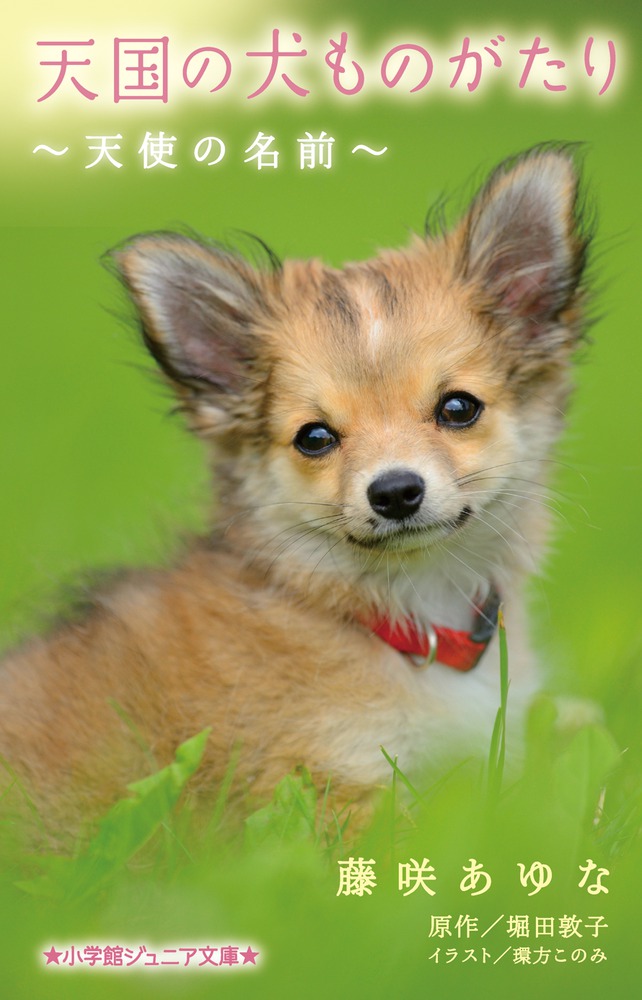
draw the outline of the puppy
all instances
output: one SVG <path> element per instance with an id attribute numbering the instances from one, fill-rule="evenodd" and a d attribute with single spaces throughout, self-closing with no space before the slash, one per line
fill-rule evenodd
<path id="1" fill-rule="evenodd" d="M 192 431 L 205 441 L 219 501 L 214 526 L 170 569 L 125 571 L 94 593 L 89 611 L 8 655 L 0 680 L 0 749 L 47 821 L 71 831 L 109 805 L 135 779 L 168 762 L 183 739 L 212 727 L 197 787 L 214 795 L 235 749 L 238 755 L 233 788 L 248 803 L 264 802 L 277 782 L 297 765 L 305 765 L 321 788 L 329 778 L 334 808 L 363 803 L 391 777 L 381 746 L 410 774 L 486 752 L 500 699 L 496 609 L 502 601 L 509 634 L 512 708 L 516 719 L 537 681 L 525 633 L 523 588 L 542 551 L 548 520 L 545 486 L 569 391 L 571 359 L 583 329 L 581 280 L 588 242 L 579 217 L 577 172 L 567 149 L 543 146 L 498 167 L 455 228 L 336 271 L 313 259 L 255 268 L 234 252 L 167 232 L 140 236 L 115 252 L 115 261 L 140 315 L 144 342 L 174 389 Z"/>

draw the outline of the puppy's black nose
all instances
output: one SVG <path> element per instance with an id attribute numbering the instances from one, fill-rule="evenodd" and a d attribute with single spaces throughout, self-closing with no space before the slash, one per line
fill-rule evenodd
<path id="1" fill-rule="evenodd" d="M 421 476 L 410 470 L 394 470 L 381 475 L 370 484 L 367 490 L 367 496 L 373 510 L 384 517 L 390 519 L 400 520 L 413 514 L 420 508 L 425 492 L 425 483 Z"/>

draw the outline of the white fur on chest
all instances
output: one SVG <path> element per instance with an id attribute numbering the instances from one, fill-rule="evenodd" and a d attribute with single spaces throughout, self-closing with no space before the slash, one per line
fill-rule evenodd
<path id="1" fill-rule="evenodd" d="M 489 648 L 487 662 L 472 672 L 464 674 L 437 663 L 423 670 L 417 669 L 408 658 L 391 650 L 386 662 L 390 678 L 390 702 L 386 705 L 368 706 L 367 691 L 355 701 L 355 711 L 351 718 L 342 715 L 340 722 L 333 714 L 322 723 L 341 773 L 358 783 L 387 783 L 391 776 L 390 767 L 381 751 L 382 746 L 406 774 L 441 768 L 449 760 L 456 762 L 470 756 L 482 754 L 488 745 L 499 703 L 498 667 L 494 650 Z M 397 697 L 400 688 L 404 688 L 403 697 Z"/>
<path id="2" fill-rule="evenodd" d="M 438 774 L 468 758 L 487 759 L 494 724 L 500 705 L 499 643 L 495 636 L 477 666 L 465 673 L 438 663 L 418 669 L 407 656 L 386 647 L 372 668 L 376 673 L 376 688 L 388 691 L 388 697 L 369 698 L 367 680 L 356 690 L 352 702 L 339 713 L 329 711 L 321 721 L 320 731 L 333 758 L 332 770 L 359 784 L 389 784 L 392 771 L 382 752 L 382 746 L 391 758 L 397 758 L 400 769 L 409 775 Z M 508 755 L 516 759 L 521 755 L 523 718 L 526 707 L 537 688 L 537 674 L 532 656 L 523 632 L 519 607 L 513 610 L 509 604 L 509 617 L 516 625 L 509 633 Z M 380 653 L 379 640 L 373 638 Z"/>

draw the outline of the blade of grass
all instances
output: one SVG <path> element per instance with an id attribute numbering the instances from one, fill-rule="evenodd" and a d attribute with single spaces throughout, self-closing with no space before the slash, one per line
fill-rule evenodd
<path id="1" fill-rule="evenodd" d="M 495 804 L 500 794 L 503 780 L 506 749 L 506 724 L 509 683 L 508 664 L 508 650 L 505 624 L 502 606 L 498 613 L 498 634 L 500 665 L 500 704 L 495 721 L 491 738 L 488 766 L 488 795 L 490 804 Z"/>
<path id="2" fill-rule="evenodd" d="M 238 763 L 241 751 L 241 744 L 237 743 L 233 747 L 230 758 L 221 786 L 217 795 L 212 815 L 207 825 L 206 832 L 208 836 L 213 832 L 219 829 L 222 820 L 230 790 Z"/>
<path id="3" fill-rule="evenodd" d="M 397 756 L 393 759 L 383 746 L 379 746 L 384 757 L 393 770 L 393 782 L 397 776 L 400 780 L 410 792 L 417 801 L 421 801 L 422 797 L 418 790 L 415 788 L 399 767 L 397 763 Z"/>

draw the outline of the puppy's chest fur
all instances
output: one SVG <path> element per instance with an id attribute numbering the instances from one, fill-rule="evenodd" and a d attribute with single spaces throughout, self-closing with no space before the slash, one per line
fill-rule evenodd
<path id="1" fill-rule="evenodd" d="M 140 315 L 144 341 L 177 395 L 191 428 L 209 447 L 219 495 L 218 528 L 168 571 L 134 571 L 94 594 L 89 613 L 8 655 L 0 684 L 0 746 L 50 813 L 67 825 L 113 800 L 130 780 L 169 760 L 179 743 L 207 726 L 212 729 L 197 785 L 213 795 L 236 754 L 235 789 L 261 801 L 291 768 L 305 764 L 321 786 L 330 778 L 337 804 L 361 799 L 391 776 L 381 746 L 406 770 L 437 769 L 487 748 L 499 700 L 497 641 L 493 639 L 475 668 L 463 673 L 439 660 L 424 670 L 378 635 L 372 621 L 470 631 L 477 611 L 493 591 L 503 600 L 510 633 L 511 705 L 516 718 L 535 684 L 523 619 L 523 580 L 536 568 L 547 530 L 546 479 L 568 392 L 570 361 L 582 331 L 582 271 L 587 243 L 577 210 L 577 175 L 568 152 L 543 147 L 497 170 L 453 231 L 336 271 L 312 260 L 256 269 L 235 253 L 168 233 L 141 237 L 116 252 L 116 261 Z"/>

